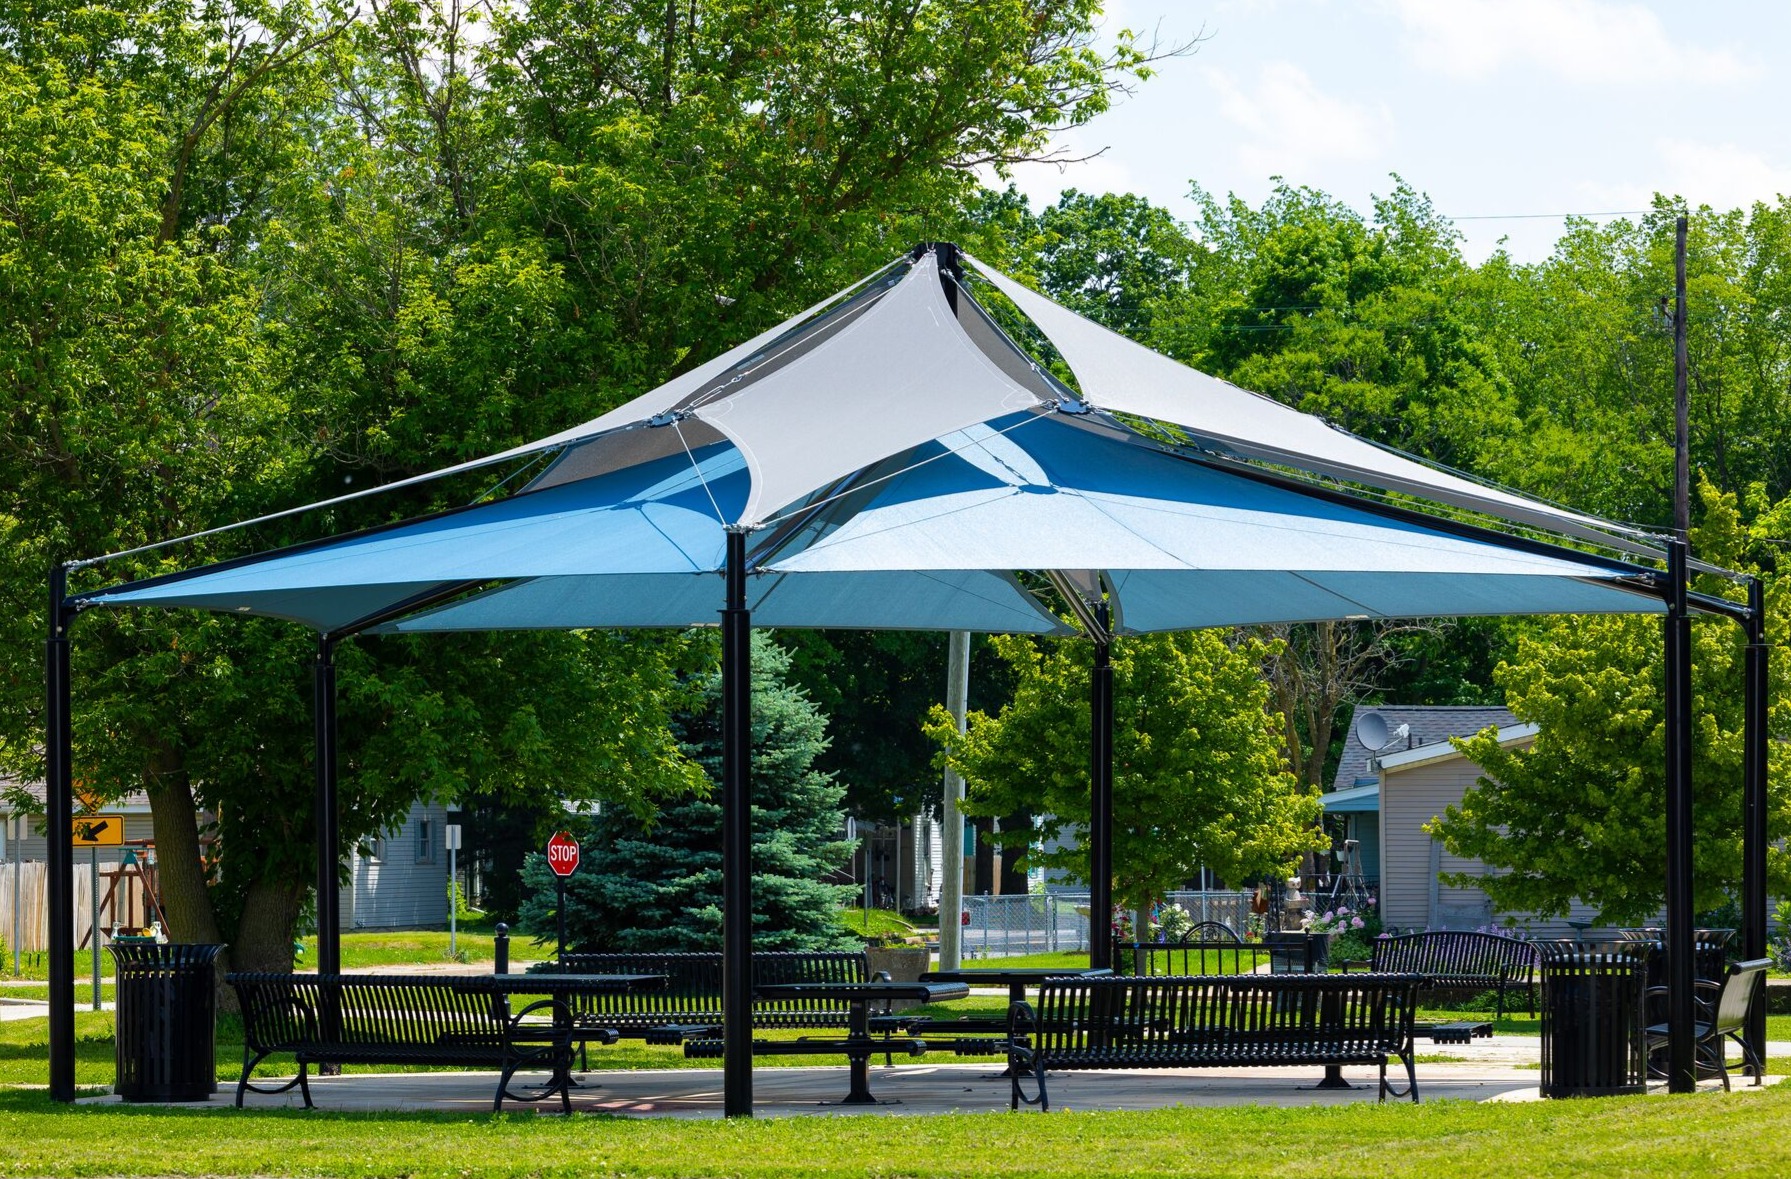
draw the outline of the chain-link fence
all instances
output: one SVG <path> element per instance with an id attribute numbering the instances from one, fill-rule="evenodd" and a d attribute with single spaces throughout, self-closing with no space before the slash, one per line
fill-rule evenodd
<path id="1" fill-rule="evenodd" d="M 968 897 L 963 900 L 968 919 L 963 926 L 962 946 L 966 958 L 999 957 L 1089 949 L 1089 894 L 1085 892 L 1054 892 L 1043 894 Z M 1243 934 L 1255 893 L 1248 891 L 1185 891 L 1169 894 L 1165 902 L 1180 905 L 1196 921 L 1218 921 Z"/>

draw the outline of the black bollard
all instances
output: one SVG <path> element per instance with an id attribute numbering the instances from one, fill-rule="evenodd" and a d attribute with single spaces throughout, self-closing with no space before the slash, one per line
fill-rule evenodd
<path id="1" fill-rule="evenodd" d="M 495 929 L 494 947 L 495 951 L 495 959 L 494 974 L 509 974 L 509 927 L 503 923 L 498 923 Z"/>

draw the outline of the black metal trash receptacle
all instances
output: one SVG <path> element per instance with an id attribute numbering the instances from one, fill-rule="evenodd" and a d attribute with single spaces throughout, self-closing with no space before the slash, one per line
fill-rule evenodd
<path id="1" fill-rule="evenodd" d="M 109 948 L 116 964 L 115 1015 L 116 1093 L 128 1102 L 205 1101 L 216 1091 L 216 1000 L 214 962 L 224 946 L 200 944 L 113 944 Z"/>
<path id="2" fill-rule="evenodd" d="M 1263 944 L 1269 949 L 1271 973 L 1323 973 L 1328 963 L 1329 935 L 1314 935 L 1303 932 L 1268 932 L 1263 935 Z"/>
<path id="3" fill-rule="evenodd" d="M 1641 1015 L 1646 962 L 1638 946 L 1622 943 L 1539 943 L 1542 988 L 1540 1090 L 1544 1097 L 1601 1096 L 1646 1092 L 1646 1056 Z"/>

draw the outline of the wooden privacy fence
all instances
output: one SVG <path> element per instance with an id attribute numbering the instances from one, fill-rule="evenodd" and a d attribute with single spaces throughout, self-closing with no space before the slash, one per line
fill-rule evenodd
<path id="1" fill-rule="evenodd" d="M 48 949 L 47 908 L 47 865 L 40 861 L 0 863 L 0 937 L 11 951 L 17 929 L 17 948 L 24 953 L 37 953 Z M 128 877 L 120 880 L 110 910 L 101 913 L 102 946 L 107 942 L 106 934 L 114 923 L 123 924 L 131 913 L 139 923 L 148 920 L 141 880 Z M 79 863 L 72 869 L 75 917 L 71 932 L 76 946 L 87 941 L 92 910 L 91 869 L 87 863 Z M 102 874 L 99 896 L 104 899 L 111 884 Z M 112 865 L 101 863 L 102 873 Z"/>

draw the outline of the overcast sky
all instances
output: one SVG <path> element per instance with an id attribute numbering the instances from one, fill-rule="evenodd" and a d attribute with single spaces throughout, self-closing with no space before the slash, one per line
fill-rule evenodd
<path id="1" fill-rule="evenodd" d="M 1501 239 L 1520 261 L 1544 258 L 1562 226 L 1558 217 L 1504 219 L 1514 214 L 1604 213 L 1643 209 L 1657 190 L 1723 209 L 1791 193 L 1791 4 L 1736 0 L 1672 4 L 1643 0 L 1107 0 L 1108 28 L 1159 29 L 1165 41 L 1205 35 L 1197 54 L 1163 64 L 1160 73 L 1103 117 L 1061 140 L 1073 152 L 1108 151 L 1085 165 L 1017 168 L 1013 179 L 1038 205 L 1053 202 L 1062 188 L 1135 192 L 1190 219 L 1189 181 L 1260 204 L 1276 175 L 1324 190 L 1366 211 L 1371 194 L 1387 192 L 1396 171 L 1458 221 L 1470 259 L 1483 259 Z"/>

